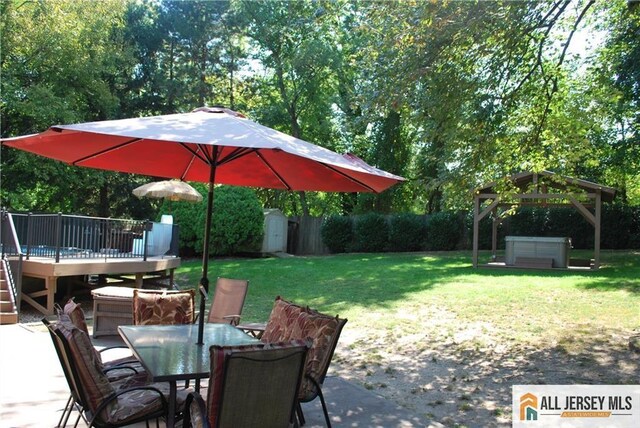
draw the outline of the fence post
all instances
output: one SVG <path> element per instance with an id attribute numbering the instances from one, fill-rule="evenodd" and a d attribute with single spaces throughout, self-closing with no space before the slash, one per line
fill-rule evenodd
<path id="1" fill-rule="evenodd" d="M 62 214 L 63 213 L 59 212 L 56 218 L 55 233 L 55 245 L 56 251 L 55 262 L 59 264 L 60 258 L 60 248 L 62 229 L 61 225 L 62 221 Z"/>

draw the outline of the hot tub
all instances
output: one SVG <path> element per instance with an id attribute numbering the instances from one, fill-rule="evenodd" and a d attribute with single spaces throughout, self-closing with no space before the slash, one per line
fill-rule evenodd
<path id="1" fill-rule="evenodd" d="M 522 261 L 541 260 L 552 260 L 552 267 L 557 268 L 567 268 L 569 263 L 569 256 L 571 245 L 571 238 L 567 237 L 537 237 L 515 236 L 507 236 L 505 239 L 506 243 L 505 254 L 505 264 L 509 266 L 520 264 L 518 260 Z"/>

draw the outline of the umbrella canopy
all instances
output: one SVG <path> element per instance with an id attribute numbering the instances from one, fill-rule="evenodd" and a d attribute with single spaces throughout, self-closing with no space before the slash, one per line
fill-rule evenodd
<path id="1" fill-rule="evenodd" d="M 132 193 L 139 198 L 146 197 L 165 199 L 172 201 L 178 201 L 201 202 L 203 199 L 202 195 L 190 185 L 182 181 L 176 180 L 165 180 L 163 181 L 153 182 L 145 184 L 134 189 Z"/>
<path id="2" fill-rule="evenodd" d="M 397 176 L 375 168 L 351 157 L 345 157 L 326 149 L 258 124 L 233 111 L 216 108 L 203 108 L 190 113 L 55 126 L 39 134 L 2 140 L 2 144 L 65 162 L 72 165 L 191 181 L 210 182 L 211 167 L 216 166 L 215 182 L 232 185 L 306 191 L 375 192 L 380 192 L 403 179 Z"/>
<path id="3" fill-rule="evenodd" d="M 59 160 L 71 165 L 184 180 L 209 183 L 204 241 L 201 285 L 208 291 L 209 280 L 207 276 L 214 183 L 302 191 L 381 192 L 404 179 L 369 165 L 354 155 L 342 155 L 253 122 L 241 114 L 227 109 L 202 107 L 189 113 L 54 126 L 42 133 L 1 140 L 4 145 Z M 205 316 L 201 316 L 198 344 L 202 344 L 202 323 Z M 204 299 L 201 299 L 201 313 L 204 314 Z"/>

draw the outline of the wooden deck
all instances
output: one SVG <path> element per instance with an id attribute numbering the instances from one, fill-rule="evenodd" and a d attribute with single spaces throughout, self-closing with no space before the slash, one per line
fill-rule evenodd
<path id="1" fill-rule="evenodd" d="M 164 271 L 172 284 L 174 269 L 180 266 L 181 261 L 179 257 L 168 256 L 160 257 L 147 257 L 146 261 L 141 258 L 101 258 L 61 259 L 57 264 L 53 258 L 35 257 L 31 256 L 29 260 L 24 260 L 22 269 L 23 277 L 39 278 L 44 280 L 44 289 L 22 293 L 22 299 L 45 315 L 52 315 L 54 311 L 54 297 L 57 290 L 58 277 L 90 275 L 135 275 L 136 287 L 141 287 L 143 278 L 145 274 Z M 46 299 L 44 305 L 35 299 Z"/>

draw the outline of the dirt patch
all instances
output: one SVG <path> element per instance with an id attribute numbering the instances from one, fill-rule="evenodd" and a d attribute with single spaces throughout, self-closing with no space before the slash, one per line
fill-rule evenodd
<path id="1" fill-rule="evenodd" d="M 404 332 L 401 326 L 387 331 L 344 328 L 331 369 L 333 373 L 361 384 L 366 388 L 411 410 L 418 416 L 450 426 L 493 427 L 511 425 L 511 385 L 532 384 L 630 384 L 640 382 L 640 354 L 629 348 L 629 340 L 637 331 L 613 331 L 600 328 L 587 334 L 583 329 L 559 343 L 540 338 L 531 343 L 519 343 L 507 340 L 489 323 L 460 322 L 452 314 L 435 310 L 419 332 Z"/>

